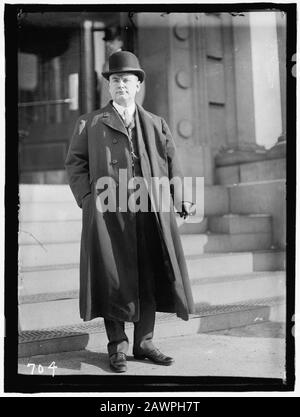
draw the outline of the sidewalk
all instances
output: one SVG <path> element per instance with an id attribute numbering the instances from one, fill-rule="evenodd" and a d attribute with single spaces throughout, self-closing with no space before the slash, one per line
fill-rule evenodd
<path id="1" fill-rule="evenodd" d="M 282 323 L 267 322 L 228 330 L 185 336 L 154 339 L 155 344 L 162 352 L 175 358 L 175 363 L 171 366 L 158 366 L 146 360 L 137 362 L 133 357 L 130 349 L 128 353 L 128 372 L 117 375 L 148 375 L 157 376 L 162 375 L 185 376 L 231 376 L 276 378 L 285 379 L 285 342 L 284 327 Z M 56 375 L 111 375 L 115 374 L 109 368 L 105 345 L 92 350 L 86 350 L 36 356 L 27 358 L 20 358 L 18 370 L 19 374 L 31 374 L 34 366 L 26 366 L 30 363 L 35 363 L 34 375 L 52 375 L 54 371 Z M 48 368 L 54 362 L 57 369 Z"/>

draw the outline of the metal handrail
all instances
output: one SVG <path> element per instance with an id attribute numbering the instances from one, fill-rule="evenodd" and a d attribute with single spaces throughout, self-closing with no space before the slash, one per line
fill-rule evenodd
<path id="1" fill-rule="evenodd" d="M 68 104 L 72 102 L 74 100 L 70 98 L 65 98 L 67 99 L 61 99 L 45 101 L 36 101 L 32 102 L 18 103 L 18 107 L 29 107 L 47 105 L 51 105 L 64 104 Z"/>

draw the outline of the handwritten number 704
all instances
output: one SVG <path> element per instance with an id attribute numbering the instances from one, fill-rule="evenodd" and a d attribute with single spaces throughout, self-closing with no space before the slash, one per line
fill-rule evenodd
<path id="1" fill-rule="evenodd" d="M 32 367 L 31 374 L 32 376 L 35 372 L 36 369 L 37 371 L 37 373 L 41 375 L 42 374 L 44 373 L 44 366 L 40 364 L 37 365 L 33 363 L 29 363 L 28 362 L 27 367 Z M 56 367 L 55 362 L 53 362 L 46 368 L 51 369 L 52 369 L 52 375 L 54 378 L 55 374 L 55 369 L 57 369 L 57 365 Z"/>

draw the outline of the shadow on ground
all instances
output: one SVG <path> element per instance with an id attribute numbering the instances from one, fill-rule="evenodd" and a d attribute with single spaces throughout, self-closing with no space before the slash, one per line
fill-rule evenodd
<path id="1" fill-rule="evenodd" d="M 281 322 L 265 322 L 229 329 L 209 332 L 206 334 L 223 335 L 239 337 L 250 337 L 273 338 L 279 338 L 284 339 L 286 334 L 285 331 L 285 323 Z"/>
<path id="2" fill-rule="evenodd" d="M 59 374 L 59 369 L 66 369 L 76 371 L 81 371 L 83 367 L 93 366 L 108 373 L 113 373 L 109 366 L 107 353 L 102 353 L 85 350 L 80 351 L 60 352 L 56 354 L 36 356 L 27 358 L 19 358 L 18 365 L 19 363 L 19 373 L 32 373 L 32 367 L 26 366 L 30 363 L 34 363 L 36 366 L 35 374 L 37 374 L 39 364 L 43 367 L 44 370 L 43 375 L 52 374 L 52 368 L 49 368 L 49 365 L 54 362 L 57 369 L 56 374 Z"/>
<path id="3" fill-rule="evenodd" d="M 95 368 L 98 368 L 100 373 L 103 371 L 110 374 L 115 374 L 115 372 L 111 370 L 109 365 L 108 354 L 103 352 L 98 352 L 87 350 L 83 350 L 79 351 L 61 352 L 55 354 L 43 355 L 39 355 L 32 357 L 19 358 L 18 363 L 19 368 L 18 373 L 22 374 L 47 375 L 51 375 L 53 372 L 53 362 L 56 367 L 55 374 L 60 376 L 62 368 L 67 374 L 73 373 L 68 371 L 75 371 L 74 373 L 79 373 L 83 371 L 88 371 L 89 367 L 93 368 L 93 373 L 95 373 Z M 132 355 L 128 355 L 127 358 L 128 363 L 133 362 L 139 363 L 145 366 L 149 365 L 153 366 L 153 363 L 148 360 L 136 360 Z M 35 366 L 34 371 L 32 365 L 28 364 L 34 364 Z"/>

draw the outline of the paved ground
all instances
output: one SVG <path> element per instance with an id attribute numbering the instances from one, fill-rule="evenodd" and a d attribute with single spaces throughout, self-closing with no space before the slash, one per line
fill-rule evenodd
<path id="1" fill-rule="evenodd" d="M 285 369 L 285 342 L 284 327 L 282 323 L 262 323 L 229 330 L 181 337 L 175 337 L 156 340 L 156 345 L 165 353 L 175 358 L 175 364 L 168 367 L 159 366 L 147 361 L 136 361 L 129 351 L 128 355 L 128 372 L 120 375 L 158 375 L 195 376 L 234 376 L 279 378 L 284 379 Z M 33 367 L 27 367 L 27 363 L 35 363 L 34 375 L 38 375 L 38 370 L 44 374 L 53 374 L 53 369 L 47 369 L 53 361 L 57 367 L 55 371 L 55 375 L 113 375 L 108 365 L 106 350 L 104 346 L 98 349 L 79 351 L 23 358 L 19 359 L 19 374 L 31 374 Z"/>

